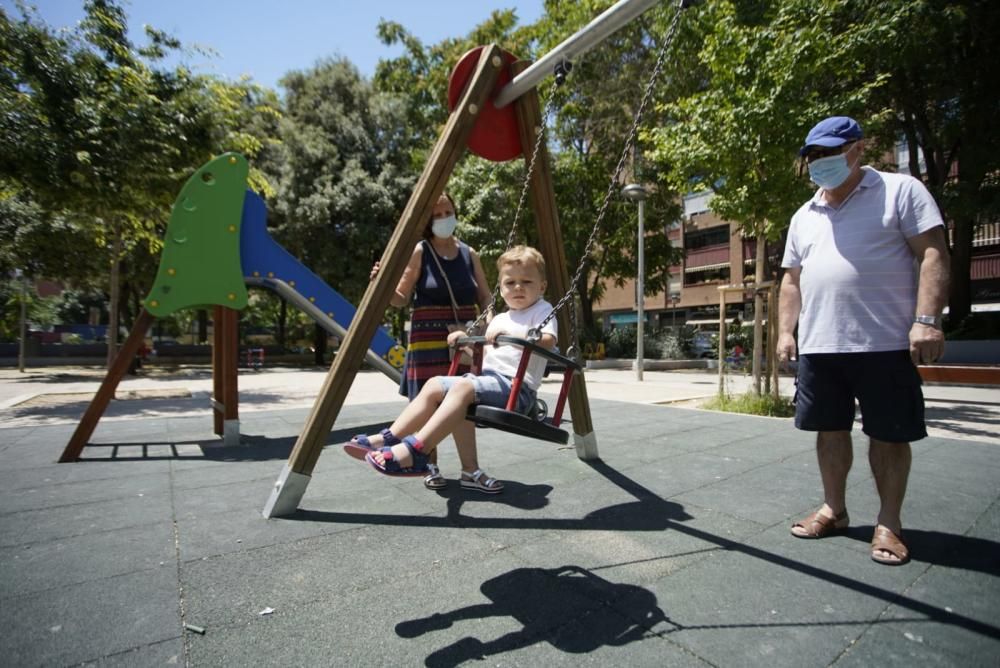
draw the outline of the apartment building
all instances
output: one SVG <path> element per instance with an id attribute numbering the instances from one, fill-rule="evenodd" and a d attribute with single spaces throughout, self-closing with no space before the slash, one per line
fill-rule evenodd
<path id="1" fill-rule="evenodd" d="M 719 285 L 751 285 L 755 276 L 756 240 L 744 238 L 739 226 L 719 218 L 709 207 L 712 192 L 687 195 L 684 199 L 683 219 L 667 226 L 667 234 L 672 244 L 685 250 L 685 256 L 681 263 L 670 268 L 670 285 L 666 291 L 645 298 L 643 308 L 647 324 L 654 327 L 685 325 L 713 329 L 718 327 L 720 298 Z M 609 284 L 602 300 L 595 305 L 595 313 L 602 314 L 605 328 L 637 322 L 635 280 L 629 280 L 620 288 Z M 746 320 L 752 318 L 752 297 L 747 291 L 726 293 L 726 319 L 740 318 Z M 769 244 L 765 252 L 769 267 L 764 269 L 768 278 L 780 262 L 780 250 Z"/>

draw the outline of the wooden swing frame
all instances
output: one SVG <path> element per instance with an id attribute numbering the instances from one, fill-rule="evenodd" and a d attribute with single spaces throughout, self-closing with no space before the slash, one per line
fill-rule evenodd
<path id="1" fill-rule="evenodd" d="M 357 309 L 358 315 L 351 324 L 303 429 L 263 511 L 265 517 L 284 516 L 295 512 L 356 374 L 360 368 L 368 342 L 389 306 L 390 299 L 438 199 L 463 153 L 480 112 L 493 97 L 500 72 L 506 66 L 500 47 L 492 44 L 482 48 L 479 59 L 432 152 L 382 257 L 379 272 L 366 291 Z M 565 294 L 570 287 L 548 155 L 542 144 L 530 180 L 530 194 L 537 227 L 539 251 L 547 258 L 549 284 L 553 294 Z M 583 376 L 567 391 L 578 458 L 590 461 L 599 457 Z M 535 145 L 542 121 L 537 91 L 533 88 L 514 102 L 521 146 L 526 151 Z M 565 308 L 558 312 L 560 349 L 569 349 L 570 316 Z M 520 61 L 509 65 L 513 77 L 527 69 L 530 63 Z"/>

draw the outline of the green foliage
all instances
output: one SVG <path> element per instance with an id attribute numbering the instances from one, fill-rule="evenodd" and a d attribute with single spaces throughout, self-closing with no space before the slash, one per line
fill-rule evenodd
<path id="1" fill-rule="evenodd" d="M 414 139 L 406 121 L 405 108 L 399 97 L 377 93 L 348 60 L 324 60 L 308 71 L 288 73 L 281 82 L 286 88 L 286 111 L 279 130 L 282 141 L 280 170 L 273 220 L 277 223 L 276 238 L 309 267 L 355 304 L 368 285 L 372 263 L 379 259 L 418 177 L 409 161 Z"/>
<path id="2" fill-rule="evenodd" d="M 426 46 L 401 24 L 386 20 L 380 21 L 377 30 L 379 39 L 387 46 L 403 46 L 404 54 L 396 58 L 380 60 L 376 68 L 373 85 L 379 90 L 405 99 L 406 126 L 413 132 L 416 139 L 413 167 L 418 169 L 425 153 L 433 144 L 448 117 L 447 98 L 448 82 L 451 71 L 464 53 L 478 46 L 495 43 L 522 59 L 531 58 L 530 37 L 525 30 L 515 30 L 517 18 L 513 10 L 497 10 L 485 21 L 465 36 L 448 38 L 435 45 Z"/>
<path id="3" fill-rule="evenodd" d="M 178 41 L 150 27 L 146 31 L 149 44 L 139 49 L 128 40 L 126 12 L 114 0 L 90 0 L 84 3 L 85 17 L 76 30 L 56 32 L 40 21 L 33 11 L 19 4 L 20 20 L 0 11 L 0 166 L 0 206 L 16 210 L 14 219 L 2 216 L 0 238 L 14 242 L 0 253 L 0 262 L 83 285 L 106 282 L 107 267 L 122 262 L 122 304 L 137 305 L 136 294 L 148 285 L 155 266 L 166 217 L 183 179 L 214 154 L 233 148 L 251 157 L 267 148 L 265 134 L 277 111 L 277 96 L 247 82 L 229 83 L 210 77 L 194 76 L 184 68 L 164 69 L 158 63 L 168 50 L 179 48 Z M 256 185 L 266 193 L 266 181 L 257 173 Z"/>
<path id="4" fill-rule="evenodd" d="M 620 31 L 575 63 L 567 84 L 553 92 L 548 82 L 538 85 L 544 105 L 554 95 L 555 116 L 549 121 L 548 137 L 560 229 L 571 275 L 581 263 L 586 263 L 576 287 L 582 299 L 583 325 L 593 326 L 593 303 L 601 297 L 605 279 L 619 285 L 637 274 L 637 238 L 636 207 L 619 198 L 620 184 L 610 183 L 652 63 L 655 42 L 646 23 L 638 22 Z M 410 123 L 417 138 L 414 165 L 417 169 L 447 116 L 444 100 L 448 75 L 461 54 L 474 46 L 494 41 L 523 57 L 548 51 L 610 6 L 611 1 L 589 1 L 572 3 L 548 2 L 545 16 L 535 24 L 515 31 L 512 12 L 497 12 L 465 38 L 447 40 L 427 47 L 397 24 L 383 23 L 379 28 L 386 44 L 404 44 L 405 55 L 380 64 L 375 79 L 377 88 L 406 96 Z M 494 259 L 505 249 L 525 170 L 522 159 L 495 166 L 470 156 L 457 167 L 448 186 L 458 201 L 461 237 L 480 252 L 492 281 Z M 677 219 L 679 211 L 673 192 L 661 187 L 651 194 L 646 206 L 646 292 L 652 295 L 666 287 L 669 267 L 679 260 L 679 251 L 671 247 L 665 233 L 666 226 Z M 583 256 L 598 213 L 609 187 L 614 195 L 590 256 Z M 514 241 L 534 243 L 534 222 L 528 203 Z M 635 165 L 627 172 L 638 178 Z M 554 301 L 563 295 L 548 295 Z"/>
<path id="5" fill-rule="evenodd" d="M 687 359 L 689 355 L 677 333 L 667 328 L 656 329 L 652 328 L 644 328 L 643 345 L 643 354 L 645 359 Z M 635 358 L 637 354 L 637 330 L 634 325 L 615 327 L 604 335 L 604 341 L 606 345 L 606 356 L 614 358 Z"/>
<path id="6" fill-rule="evenodd" d="M 727 394 L 721 394 L 707 401 L 702 407 L 706 409 L 736 413 L 785 418 L 795 416 L 795 407 L 787 397 L 780 396 L 776 399 L 770 394 L 757 395 L 752 392 L 748 392 L 742 395 L 734 396 Z"/>
<path id="7" fill-rule="evenodd" d="M 855 115 L 863 124 L 888 112 L 884 109 L 870 109 L 866 102 L 889 78 L 886 73 L 866 71 L 859 54 L 882 49 L 895 17 L 890 11 L 879 21 L 859 23 L 844 20 L 849 10 L 847 0 L 787 0 L 756 3 L 734 0 L 705 3 L 695 11 L 677 49 L 697 54 L 696 67 L 703 77 L 684 86 L 665 90 L 660 106 L 670 119 L 647 135 L 656 148 L 652 156 L 663 169 L 662 178 L 680 191 L 711 188 L 715 193 L 710 207 L 724 219 L 740 222 L 747 235 L 777 238 L 798 206 L 807 199 L 811 189 L 793 167 L 793 159 L 808 129 L 819 119 L 834 114 Z"/>

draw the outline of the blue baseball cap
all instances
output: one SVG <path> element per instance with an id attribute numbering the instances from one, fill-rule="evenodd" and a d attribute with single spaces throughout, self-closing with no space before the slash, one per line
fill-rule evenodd
<path id="1" fill-rule="evenodd" d="M 813 127 L 807 135 L 804 146 L 799 151 L 800 156 L 805 154 L 811 146 L 831 147 L 841 146 L 845 143 L 861 139 L 863 135 L 861 128 L 857 122 L 851 118 L 844 116 L 833 116 L 825 119 Z"/>

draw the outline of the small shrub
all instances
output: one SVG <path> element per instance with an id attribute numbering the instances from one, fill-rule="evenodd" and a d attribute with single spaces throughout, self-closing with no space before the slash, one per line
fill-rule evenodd
<path id="1" fill-rule="evenodd" d="M 748 392 L 742 395 L 736 396 L 721 393 L 701 406 L 705 409 L 762 416 L 781 417 L 792 417 L 795 413 L 795 407 L 787 397 L 779 396 L 777 400 L 770 394 L 757 395 L 752 392 Z"/>
<path id="2" fill-rule="evenodd" d="M 633 358 L 636 356 L 637 340 L 636 328 L 633 326 L 619 326 L 611 330 L 607 335 L 606 352 L 608 357 L 617 358 Z"/>

